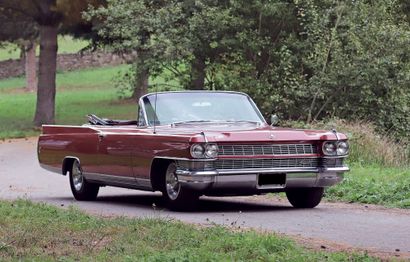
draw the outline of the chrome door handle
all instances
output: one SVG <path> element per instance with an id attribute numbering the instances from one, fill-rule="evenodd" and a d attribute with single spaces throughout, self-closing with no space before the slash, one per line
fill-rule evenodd
<path id="1" fill-rule="evenodd" d="M 106 136 L 107 135 L 103 133 L 99 133 L 98 136 L 100 143 Z"/>

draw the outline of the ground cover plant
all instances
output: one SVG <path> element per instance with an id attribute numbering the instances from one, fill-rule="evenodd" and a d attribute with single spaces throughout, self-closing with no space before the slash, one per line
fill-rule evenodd
<path id="1" fill-rule="evenodd" d="M 365 254 L 331 253 L 308 250 L 296 244 L 289 239 L 272 234 L 240 230 L 233 230 L 219 226 L 199 227 L 170 220 L 160 219 L 154 216 L 146 219 L 132 219 L 122 218 L 108 219 L 89 216 L 73 208 L 63 210 L 43 204 L 36 204 L 23 200 L 12 202 L 0 201 L 0 261 L 55 261 L 84 261 L 135 261 L 139 260 L 160 261 L 330 261 L 377 261 Z"/>
<path id="2" fill-rule="evenodd" d="M 326 199 L 330 201 L 340 201 L 352 203 L 359 203 L 383 205 L 389 207 L 410 208 L 410 168 L 391 168 L 379 166 L 371 166 L 363 167 L 353 163 L 350 165 L 351 171 L 346 174 L 344 180 L 338 185 L 328 188 L 325 195 Z"/>

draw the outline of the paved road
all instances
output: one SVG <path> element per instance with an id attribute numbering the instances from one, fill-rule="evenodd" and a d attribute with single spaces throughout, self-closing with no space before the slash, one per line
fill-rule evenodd
<path id="1" fill-rule="evenodd" d="M 38 166 L 36 154 L 36 139 L 26 140 L 0 141 L 0 198 L 5 199 L 27 198 L 36 201 L 45 202 L 59 206 L 75 205 L 84 210 L 91 213 L 105 216 L 158 217 L 173 218 L 188 222 L 208 224 L 213 223 L 249 227 L 308 238 L 337 243 L 343 245 L 384 253 L 398 253 L 402 257 L 410 257 L 410 210 L 393 210 L 355 205 L 323 203 L 313 210 L 295 210 L 284 200 L 276 200 L 268 201 L 266 197 L 238 198 L 205 198 L 200 201 L 200 206 L 197 212 L 180 213 L 169 211 L 162 206 L 159 194 L 132 190 L 120 189 L 106 187 L 101 189 L 98 200 L 94 202 L 75 202 L 69 189 L 68 178 L 43 170 Z"/>

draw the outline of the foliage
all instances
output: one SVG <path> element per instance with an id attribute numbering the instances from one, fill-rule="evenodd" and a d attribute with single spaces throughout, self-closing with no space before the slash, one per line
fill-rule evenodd
<path id="1" fill-rule="evenodd" d="M 376 166 L 370 167 L 361 167 L 356 164 L 352 164 L 350 173 L 346 173 L 345 178 L 341 184 L 331 187 L 326 190 L 326 199 L 333 201 L 343 201 L 353 203 L 361 203 L 382 205 L 390 207 L 410 208 L 410 169 L 392 168 L 388 168 Z"/>
<path id="2" fill-rule="evenodd" d="M 315 119 L 319 117 L 332 116 L 351 120 L 356 119 L 370 120 L 383 129 L 394 131 L 404 137 L 409 130 L 410 80 L 409 68 L 410 64 L 407 48 L 410 43 L 410 31 L 408 25 L 402 22 L 397 22 L 394 12 L 397 5 L 396 1 L 379 1 L 372 3 L 362 1 L 348 2 L 341 2 L 335 6 L 333 1 L 325 1 L 320 5 L 315 5 L 314 1 L 303 1 L 303 5 L 298 6 L 302 23 L 306 24 L 304 32 L 307 36 L 307 53 L 303 57 L 305 66 L 314 73 L 308 76 L 305 86 L 313 99 L 308 110 L 310 119 Z"/>
<path id="3" fill-rule="evenodd" d="M 309 0 L 304 1 L 296 0 L 291 1 L 277 0 L 227 1 L 202 0 L 198 1 L 155 1 L 153 6 L 151 1 L 109 0 L 107 6 L 89 12 L 89 16 L 100 19 L 99 34 L 111 40 L 110 45 L 119 50 L 133 50 L 137 47 L 146 52 L 145 66 L 153 69 L 152 73 L 157 74 L 165 71 L 186 89 L 210 89 L 237 90 L 249 93 L 267 116 L 273 111 L 286 119 L 311 121 L 334 117 L 351 120 L 372 121 L 382 132 L 389 132 L 405 138 L 410 131 L 410 59 L 408 52 L 410 33 L 405 2 L 397 0 L 365 1 Z M 139 41 L 148 33 L 148 41 Z"/>
<path id="4" fill-rule="evenodd" d="M 410 119 L 410 62 L 407 49 L 410 43 L 410 31 L 408 25 L 394 17 L 395 1 L 381 1 L 370 3 L 362 1 L 344 2 L 328 1 L 294 1 L 294 6 L 285 4 L 284 9 L 292 9 L 300 24 L 287 31 L 283 28 L 277 42 L 263 42 L 263 35 L 255 34 L 255 38 L 248 34 L 244 38 L 244 46 L 256 46 L 255 53 L 261 53 L 265 48 L 271 51 L 269 55 L 265 54 L 271 62 L 265 66 L 266 70 L 261 72 L 257 70 L 258 63 L 254 63 L 246 56 L 247 51 L 237 49 L 223 65 L 216 65 L 220 87 L 229 90 L 234 89 L 250 93 L 260 106 L 266 115 L 273 111 L 287 119 L 311 121 L 335 116 L 343 119 L 372 121 L 379 127 L 379 131 L 390 132 L 402 137 L 408 136 Z M 287 18 L 293 16 L 286 14 Z"/>
<path id="5" fill-rule="evenodd" d="M 172 220 L 159 218 L 135 219 L 120 218 L 110 219 L 97 218 L 83 213 L 72 207 L 67 210 L 63 210 L 43 204 L 35 204 L 22 200 L 12 202 L 0 202 L 0 260 L 22 261 L 50 261 L 54 260 L 67 261 L 138 261 L 253 261 L 257 260 L 270 261 L 377 261 L 365 254 L 331 253 L 304 249 L 285 237 L 267 233 L 259 233 L 249 230 L 233 230 L 219 226 L 204 227 L 200 228 Z"/>
<path id="6" fill-rule="evenodd" d="M 19 42 L 23 40 L 35 40 L 38 36 L 38 29 L 32 19 L 23 13 L 15 12 L 9 9 L 5 9 L 1 4 L 0 7 L 0 24 L 2 25 L 0 31 L 0 42 L 4 42 L 8 43 L 13 42 Z"/>
<path id="7" fill-rule="evenodd" d="M 90 0 L 84 1 L 62 0 L 18 0 L 14 1 L 0 0 L 0 20 L 6 18 L 8 26 L 0 27 L 0 35 L 5 34 L 8 41 L 15 41 L 21 38 L 26 39 L 26 33 L 10 34 L 10 28 L 33 28 L 33 30 L 29 30 L 29 40 L 33 40 L 32 36 L 38 31 L 40 46 L 36 109 L 33 122 L 37 126 L 44 124 L 51 124 L 55 122 L 56 64 L 58 47 L 57 38 L 59 32 L 64 32 L 71 31 L 75 33 L 86 31 L 90 28 L 82 18 L 81 11 L 86 9 L 90 5 L 95 5 L 102 4 L 104 0 Z M 28 71 L 35 73 L 35 68 Z M 33 62 L 31 65 L 35 65 L 35 56 Z M 27 82 L 34 83 L 33 79 Z M 29 48 L 34 51 L 31 44 Z M 23 26 L 20 24 L 24 22 Z"/>
<path id="8" fill-rule="evenodd" d="M 410 145 L 408 140 L 400 140 L 384 135 L 379 134 L 373 124 L 365 122 L 349 122 L 337 119 L 333 119 L 328 121 L 313 122 L 309 124 L 302 122 L 291 121 L 283 122 L 282 125 L 297 128 L 330 130 L 334 128 L 348 136 L 350 147 L 348 161 L 351 164 L 363 166 L 369 166 L 398 167 L 410 167 Z"/>

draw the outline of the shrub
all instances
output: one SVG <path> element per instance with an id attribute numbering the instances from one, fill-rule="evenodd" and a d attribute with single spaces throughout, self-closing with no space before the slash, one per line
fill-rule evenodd
<path id="1" fill-rule="evenodd" d="M 348 122 L 344 120 L 336 119 L 332 120 L 319 122 L 315 122 L 311 124 L 306 124 L 302 122 L 289 121 L 284 123 L 285 126 L 313 129 L 330 129 L 335 128 L 340 132 L 344 133 L 348 136 L 350 143 L 350 154 L 347 161 L 361 165 L 377 165 L 393 167 L 404 167 L 410 165 L 410 146 L 409 141 L 393 139 L 387 135 L 383 135 L 377 132 L 376 128 L 373 124 L 366 122 Z"/>

